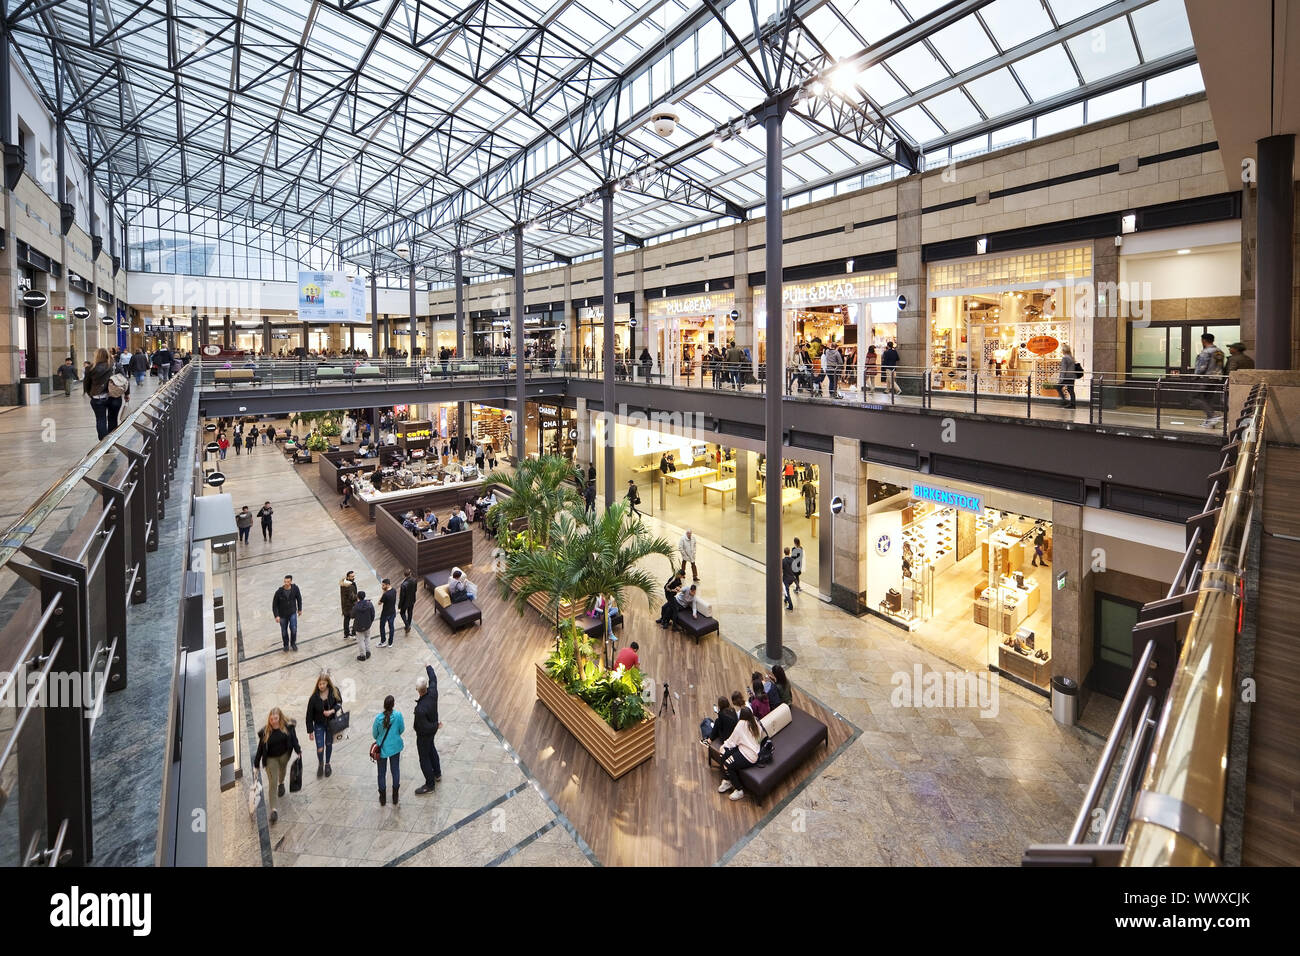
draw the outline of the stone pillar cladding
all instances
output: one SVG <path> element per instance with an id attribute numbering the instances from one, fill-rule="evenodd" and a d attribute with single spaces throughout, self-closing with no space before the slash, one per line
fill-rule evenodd
<path id="1" fill-rule="evenodd" d="M 737 347 L 743 350 L 749 348 L 756 364 L 758 356 L 753 309 L 753 292 L 749 282 L 748 224 L 742 221 L 732 227 L 733 246 L 734 286 L 735 308 L 739 315 L 734 327 L 734 335 Z"/>
<path id="2" fill-rule="evenodd" d="M 562 271 L 563 311 L 562 323 L 566 329 L 563 335 L 563 346 L 556 357 L 563 362 L 577 362 L 580 357 L 580 335 L 578 317 L 573 306 L 572 283 L 572 264 L 565 264 Z M 578 421 L 582 421 L 581 414 Z"/>
<path id="3" fill-rule="evenodd" d="M 1084 322 L 1091 321 L 1093 325 L 1091 337 L 1093 351 L 1089 373 L 1100 373 L 1108 379 L 1124 376 L 1128 310 L 1112 290 L 1118 289 L 1120 249 L 1115 246 L 1113 236 L 1093 240 L 1093 275 L 1094 289 L 1092 318 L 1081 317 Z M 1088 359 L 1085 355 L 1081 360 L 1087 365 Z M 1104 302 L 1101 293 L 1105 293 Z"/>
<path id="4" fill-rule="evenodd" d="M 0 253 L 0 405 L 9 406 L 19 405 L 21 394 L 19 383 L 22 373 L 19 363 L 17 344 L 20 340 L 20 324 L 24 321 L 18 286 L 21 275 L 18 269 L 16 252 L 17 242 L 7 241 Z M 4 196 L 5 222 L 12 223 L 14 204 L 10 191 L 0 189 Z"/>
<path id="5" fill-rule="evenodd" d="M 1248 354 L 1254 356 L 1256 335 L 1256 290 L 1258 230 L 1258 203 L 1256 190 L 1247 185 L 1243 185 L 1240 254 L 1240 318 L 1241 340 L 1248 348 Z M 1300 224 L 1300 216 L 1295 220 Z M 1300 268 L 1295 273 L 1300 276 Z"/>
<path id="6" fill-rule="evenodd" d="M 1090 560 L 1083 547 L 1082 510 L 1080 506 L 1054 501 L 1052 505 L 1052 560 L 1050 588 L 1052 627 L 1051 644 L 1053 676 L 1067 676 L 1082 685 L 1091 668 L 1093 660 L 1093 638 L 1090 626 L 1085 630 L 1084 604 L 1090 584 L 1085 577 L 1090 568 Z M 1057 578 L 1064 571 L 1067 577 L 1064 589 L 1057 589 Z"/>
<path id="7" fill-rule="evenodd" d="M 844 499 L 844 509 L 839 515 L 832 515 L 828 507 L 822 511 L 821 534 L 825 535 L 829 530 L 833 537 L 833 566 L 830 596 L 833 604 L 853 614 L 863 614 L 866 610 L 864 561 L 868 552 L 866 511 L 868 463 L 861 461 L 861 444 L 859 440 L 835 436 L 833 448 L 833 494 Z"/>
<path id="8" fill-rule="evenodd" d="M 635 328 L 629 327 L 629 348 L 633 349 L 630 359 L 631 364 L 639 370 L 639 357 L 642 349 L 647 347 L 649 342 L 648 304 L 645 293 L 644 248 L 639 247 L 633 251 L 633 291 L 632 316 L 638 321 Z"/>
<path id="9" fill-rule="evenodd" d="M 897 249 L 898 292 L 907 298 L 907 308 L 899 312 L 897 348 L 900 354 L 900 366 L 904 369 L 913 369 L 928 364 L 927 336 L 928 308 L 926 271 L 922 256 L 922 176 L 915 174 L 898 181 L 896 193 L 897 197 L 896 243 Z"/>
<path id="10" fill-rule="evenodd" d="M 591 425 L 586 399 L 579 396 L 576 400 L 575 425 L 577 432 L 577 437 L 575 451 L 575 461 L 582 471 L 584 483 L 586 479 L 587 468 L 594 461 L 592 444 Z"/>

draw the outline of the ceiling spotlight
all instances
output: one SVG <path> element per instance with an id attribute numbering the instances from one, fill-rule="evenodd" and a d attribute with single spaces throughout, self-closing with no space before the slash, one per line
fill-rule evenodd
<path id="1" fill-rule="evenodd" d="M 1176 250 L 1178 255 L 1185 255 L 1190 254 L 1191 251 L 1189 247 Z"/>
<path id="2" fill-rule="evenodd" d="M 810 88 L 810 92 L 813 97 L 819 97 L 823 95 L 825 91 L 825 85 L 820 81 L 814 81 Z"/>
<path id="3" fill-rule="evenodd" d="M 408 244 L 404 242 L 397 244 L 394 250 L 398 256 L 405 257 L 410 254 L 410 248 Z"/>

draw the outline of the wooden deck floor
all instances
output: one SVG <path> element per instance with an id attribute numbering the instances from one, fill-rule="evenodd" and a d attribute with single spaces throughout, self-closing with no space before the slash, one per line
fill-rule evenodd
<path id="1" fill-rule="evenodd" d="M 701 717 L 711 714 L 716 697 L 746 687 L 757 662 L 737 646 L 714 634 L 699 643 L 657 627 L 658 599 L 651 610 L 640 597 L 625 612 L 627 622 L 619 644 L 638 641 L 643 672 L 656 680 L 656 710 L 664 681 L 669 682 L 677 712 L 658 721 L 656 757 L 616 781 L 609 778 L 535 696 L 535 662 L 543 660 L 552 642 L 551 629 L 531 610 L 521 616 L 502 598 L 491 567 L 492 542 L 476 530 L 475 565 L 467 571 L 478 586 L 485 623 L 453 634 L 435 614 L 431 595 L 421 587 L 415 620 L 515 750 L 528 771 L 557 804 L 602 863 L 609 865 L 689 866 L 713 864 L 745 838 L 789 794 L 803 785 L 854 732 L 853 727 L 799 691 L 797 670 L 792 675 L 796 705 L 820 718 L 829 727 L 829 747 L 815 754 L 759 806 L 748 798 L 734 803 L 716 792 L 719 771 L 708 769 L 697 731 Z M 358 549 L 381 574 L 397 579 L 403 574 L 361 510 L 339 510 L 338 497 L 313 471 L 300 474 Z M 760 643 L 762 634 L 730 635 L 747 646 Z M 668 564 L 654 570 L 666 579 Z"/>

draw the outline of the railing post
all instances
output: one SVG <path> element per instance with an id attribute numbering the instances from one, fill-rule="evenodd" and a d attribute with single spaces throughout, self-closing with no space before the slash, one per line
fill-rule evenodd
<path id="1" fill-rule="evenodd" d="M 1026 408 L 1027 418 L 1032 419 L 1033 376 L 1032 369 L 1026 372 Z"/>
<path id="2" fill-rule="evenodd" d="M 978 414 L 979 382 L 980 371 L 977 369 L 973 374 L 974 387 L 973 388 L 973 401 L 972 414 Z"/>
<path id="3" fill-rule="evenodd" d="M 1155 404 L 1155 427 L 1157 431 L 1161 428 L 1161 399 L 1160 390 L 1163 377 L 1158 377 L 1155 384 L 1155 390 L 1154 394 Z"/>

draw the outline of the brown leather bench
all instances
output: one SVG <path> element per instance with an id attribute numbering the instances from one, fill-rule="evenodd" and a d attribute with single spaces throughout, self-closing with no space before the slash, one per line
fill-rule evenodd
<path id="1" fill-rule="evenodd" d="M 482 624 L 482 611 L 473 600 L 452 602 L 446 585 L 451 572 L 449 568 L 424 575 L 425 586 L 433 592 L 435 607 L 439 616 L 455 631 L 473 624 Z"/>
<path id="2" fill-rule="evenodd" d="M 765 766 L 754 766 L 739 771 L 746 797 L 751 797 L 759 803 L 797 768 L 821 745 L 829 745 L 828 727 L 812 715 L 796 707 L 783 704 L 760 721 L 771 738 L 773 746 L 773 760 Z M 721 757 L 720 751 L 711 745 L 708 749 L 708 764 L 720 763 Z"/>
<path id="3" fill-rule="evenodd" d="M 697 645 L 701 637 L 719 631 L 719 623 L 715 618 L 702 614 L 694 617 L 689 609 L 682 609 L 676 613 L 674 621 L 674 629 L 678 629 L 695 638 Z"/>
<path id="4" fill-rule="evenodd" d="M 599 640 L 604 636 L 604 618 L 603 613 L 595 618 L 589 614 L 580 614 L 575 617 L 575 623 L 590 639 Z M 611 629 L 616 631 L 622 627 L 625 622 L 621 611 L 615 611 L 611 616 Z"/>

